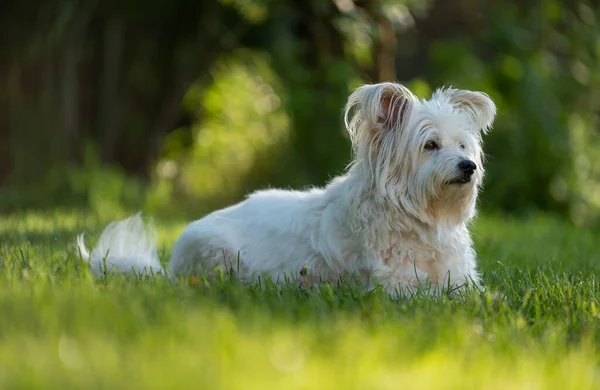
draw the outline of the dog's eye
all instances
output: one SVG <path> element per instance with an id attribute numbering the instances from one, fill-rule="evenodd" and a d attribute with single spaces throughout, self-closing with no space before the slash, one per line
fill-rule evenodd
<path id="1" fill-rule="evenodd" d="M 427 150 L 435 150 L 439 149 L 439 146 L 437 142 L 433 141 L 427 141 L 424 147 Z"/>
<path id="2" fill-rule="evenodd" d="M 460 149 L 465 149 L 465 145 L 462 143 L 459 144 Z"/>

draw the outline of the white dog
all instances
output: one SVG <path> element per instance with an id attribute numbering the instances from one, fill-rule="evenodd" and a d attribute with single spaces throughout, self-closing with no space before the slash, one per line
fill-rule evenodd
<path id="1" fill-rule="evenodd" d="M 451 89 L 438 89 L 429 100 L 418 99 L 404 86 L 394 83 L 361 86 L 350 96 L 345 109 L 345 122 L 352 141 L 355 157 L 345 175 L 335 178 L 325 187 L 301 191 L 269 190 L 256 192 L 240 203 L 212 213 L 188 225 L 174 245 L 169 266 L 172 274 L 208 272 L 218 265 L 231 268 L 246 280 L 261 276 L 335 282 L 344 274 L 358 275 L 365 282 L 376 282 L 391 292 L 416 288 L 425 281 L 431 286 L 460 286 L 480 283 L 480 277 L 476 269 L 476 258 L 467 225 L 475 213 L 477 196 L 483 175 L 481 137 L 492 125 L 496 112 L 496 106 L 485 93 Z M 91 255 L 86 249 L 81 235 L 78 240 L 81 253 L 89 260 L 95 274 L 102 273 L 105 265 L 124 272 L 149 270 L 162 272 L 153 238 L 139 215 L 108 226 Z"/>

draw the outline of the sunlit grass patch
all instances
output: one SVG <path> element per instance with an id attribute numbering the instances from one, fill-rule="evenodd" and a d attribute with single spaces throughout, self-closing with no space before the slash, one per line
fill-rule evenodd
<path id="1" fill-rule="evenodd" d="M 474 226 L 474 235 L 488 292 L 469 294 L 458 299 L 449 296 L 433 299 L 422 296 L 394 300 L 379 290 L 365 294 L 352 284 L 337 286 L 323 285 L 310 289 L 291 284 L 276 285 L 267 281 L 244 285 L 232 279 L 179 278 L 174 284 L 165 278 L 134 278 L 112 277 L 96 282 L 73 250 L 74 236 L 84 230 L 93 242 L 107 222 L 100 217 L 72 212 L 4 215 L 0 224 L 0 388 L 165 388 L 240 389 L 259 388 L 396 389 L 400 388 L 481 389 L 529 388 L 534 389 L 581 389 L 599 387 L 598 350 L 600 311 L 597 256 L 600 250 L 598 233 L 577 228 L 548 217 L 537 217 L 523 222 L 483 216 Z M 158 221 L 157 225 L 164 259 L 186 221 Z"/>

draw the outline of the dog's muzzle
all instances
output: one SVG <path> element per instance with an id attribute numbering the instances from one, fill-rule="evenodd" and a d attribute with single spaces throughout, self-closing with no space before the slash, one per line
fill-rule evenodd
<path id="1" fill-rule="evenodd" d="M 457 166 L 458 170 L 460 171 L 460 175 L 454 179 L 449 182 L 449 184 L 465 184 L 471 181 L 471 178 L 478 166 L 473 161 L 465 159 L 459 162 Z"/>

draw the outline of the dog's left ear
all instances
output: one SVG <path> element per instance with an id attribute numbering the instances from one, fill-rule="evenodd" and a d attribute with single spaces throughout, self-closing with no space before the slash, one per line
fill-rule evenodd
<path id="1" fill-rule="evenodd" d="M 349 97 L 344 112 L 344 119 L 347 129 L 354 145 L 368 140 L 379 139 L 387 135 L 400 130 L 406 125 L 416 100 L 412 92 L 402 85 L 397 83 L 383 82 L 383 83 L 363 85 L 355 90 Z"/>
<path id="2" fill-rule="evenodd" d="M 488 95 L 482 92 L 463 90 L 459 90 L 450 88 L 444 91 L 450 101 L 456 108 L 465 112 L 476 126 L 478 131 L 486 133 L 488 132 L 494 121 L 496 114 L 496 107 L 494 103 Z"/>

